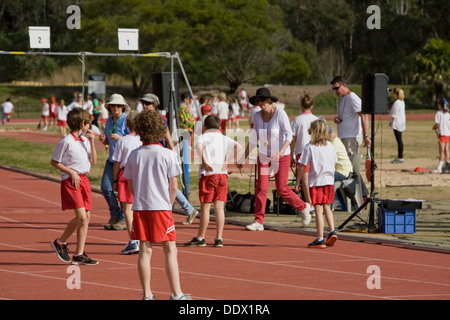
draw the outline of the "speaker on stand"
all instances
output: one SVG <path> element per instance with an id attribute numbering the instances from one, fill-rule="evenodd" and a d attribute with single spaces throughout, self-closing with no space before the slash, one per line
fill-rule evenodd
<path id="1" fill-rule="evenodd" d="M 360 207 L 344 222 L 337 228 L 342 231 L 343 227 L 370 203 L 370 207 L 368 232 L 375 227 L 374 221 L 375 211 L 375 201 L 377 201 L 374 191 L 375 187 L 374 178 L 374 172 L 376 168 L 374 159 L 375 143 L 375 114 L 388 114 L 388 83 L 389 79 L 388 76 L 382 73 L 373 73 L 371 74 L 364 74 L 362 78 L 362 100 L 361 113 L 371 115 L 371 155 L 371 171 L 370 176 L 371 188 L 370 195 Z"/>

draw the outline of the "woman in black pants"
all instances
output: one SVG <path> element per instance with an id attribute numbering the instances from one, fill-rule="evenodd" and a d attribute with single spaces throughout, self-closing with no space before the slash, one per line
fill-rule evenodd
<path id="1" fill-rule="evenodd" d="M 393 94 L 395 101 L 392 107 L 390 115 L 391 119 L 390 125 L 394 132 L 398 147 L 398 157 L 390 162 L 395 163 L 404 163 L 403 155 L 404 147 L 402 137 L 402 133 L 406 127 L 405 107 L 404 98 L 404 94 L 403 90 L 399 88 L 394 88 Z"/>

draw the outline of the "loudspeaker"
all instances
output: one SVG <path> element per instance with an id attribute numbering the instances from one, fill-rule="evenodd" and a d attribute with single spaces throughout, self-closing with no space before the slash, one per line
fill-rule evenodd
<path id="1" fill-rule="evenodd" d="M 160 103 L 159 109 L 168 111 L 169 107 L 169 103 L 171 90 L 171 84 L 170 86 L 171 78 L 171 72 L 163 72 L 159 73 L 152 73 L 152 92 L 159 97 Z M 179 77 L 178 72 L 174 72 L 175 94 L 175 98 L 174 105 L 177 109 L 180 103 L 179 92 Z"/>
<path id="2" fill-rule="evenodd" d="M 376 73 L 372 74 L 364 74 L 362 78 L 362 114 L 388 114 L 388 83 L 389 79 L 387 75 L 380 73 Z"/>

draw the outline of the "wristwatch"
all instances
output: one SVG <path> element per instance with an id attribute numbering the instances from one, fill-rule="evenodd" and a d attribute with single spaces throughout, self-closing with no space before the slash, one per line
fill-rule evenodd
<path id="1" fill-rule="evenodd" d="M 368 134 L 364 134 L 363 137 L 364 139 L 369 137 L 369 135 Z"/>

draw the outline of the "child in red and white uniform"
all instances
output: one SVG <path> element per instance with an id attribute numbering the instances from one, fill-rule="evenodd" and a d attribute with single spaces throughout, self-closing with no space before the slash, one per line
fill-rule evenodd
<path id="1" fill-rule="evenodd" d="M 121 251 L 121 254 L 131 254 L 139 251 L 139 241 L 131 239 L 131 232 L 133 217 L 132 205 L 134 200 L 134 198 L 129 189 L 128 179 L 123 177 L 123 173 L 129 156 L 132 151 L 138 148 L 142 145 L 140 138 L 135 131 L 135 119 L 139 113 L 138 111 L 132 110 L 127 116 L 126 120 L 128 129 L 130 130 L 130 133 L 118 140 L 113 154 L 112 159 L 114 162 L 114 171 L 113 169 L 114 183 L 113 190 L 118 192 L 118 199 L 122 204 L 125 217 L 126 227 L 128 232 L 129 238 L 128 244 L 127 244 L 125 249 Z"/>
<path id="2" fill-rule="evenodd" d="M 56 147 L 52 156 L 51 165 L 61 171 L 61 188 L 62 210 L 74 210 L 75 214 L 75 218 L 70 221 L 61 237 L 53 241 L 51 245 L 60 260 L 67 263 L 71 263 L 77 265 L 96 265 L 98 262 L 88 257 L 85 252 L 85 245 L 92 206 L 91 203 L 91 189 L 89 180 L 86 175 L 90 172 L 91 165 L 96 165 L 97 155 L 94 142 L 95 134 L 89 129 L 92 119 L 87 111 L 77 108 L 68 113 L 68 125 L 71 130 L 70 134 L 60 141 Z M 71 260 L 68 254 L 67 241 L 76 230 L 77 234 L 77 240 L 76 251 Z M 85 137 L 81 136 L 85 133 Z"/>
<path id="3" fill-rule="evenodd" d="M 314 108 L 312 95 L 306 94 L 301 101 L 301 114 L 294 119 L 291 125 L 291 127 L 293 134 L 293 139 L 291 143 L 291 167 L 298 169 L 297 161 L 299 160 L 304 148 L 310 141 L 311 137 L 308 131 L 312 122 L 318 119 L 318 117 L 312 114 L 312 109 Z M 298 184 L 301 184 L 305 202 L 311 203 L 311 198 L 309 192 L 308 182 L 309 164 L 305 168 L 304 174 L 302 177 L 302 181 L 297 181 Z"/>
<path id="4" fill-rule="evenodd" d="M 229 104 L 227 102 L 227 97 L 225 93 L 221 92 L 218 96 L 219 101 L 217 105 L 218 114 L 217 114 L 221 121 L 220 130 L 225 133 L 226 127 L 226 125 L 228 121 L 229 108 Z"/>
<path id="5" fill-rule="evenodd" d="M 431 170 L 431 173 L 441 173 L 445 160 L 445 167 L 447 170 L 450 166 L 449 162 L 449 154 L 450 132 L 450 116 L 446 99 L 442 97 L 438 102 L 438 110 L 435 116 L 435 123 L 432 129 L 436 131 L 439 141 L 439 161 L 438 165 L 436 169 Z"/>
<path id="6" fill-rule="evenodd" d="M 138 265 L 139 276 L 143 290 L 144 300 L 156 299 L 153 295 L 150 284 L 151 276 L 151 266 L 152 244 L 161 242 L 165 256 L 166 266 L 166 274 L 168 278 L 172 295 L 169 299 L 182 300 L 190 300 L 190 297 L 181 291 L 177 256 L 175 225 L 172 216 L 172 208 L 178 188 L 177 176 L 182 172 L 174 152 L 164 147 L 157 141 L 161 141 L 168 128 L 158 111 L 151 110 L 144 110 L 136 118 L 136 132 L 144 144 L 130 153 L 124 171 L 123 177 L 129 179 L 130 192 L 134 195 L 133 210 L 133 218 L 131 238 L 140 241 Z"/>
<path id="7" fill-rule="evenodd" d="M 49 125 L 51 125 L 53 121 L 53 126 L 56 126 L 57 122 L 57 110 L 58 104 L 55 97 L 51 97 L 51 102 L 49 106 L 50 107 L 49 114 L 50 118 L 49 123 Z"/>
<path id="8" fill-rule="evenodd" d="M 310 189 L 309 188 L 312 204 L 314 206 L 316 217 L 317 239 L 307 246 L 311 248 L 326 248 L 326 246 L 333 246 L 337 238 L 334 228 L 334 220 L 330 205 L 334 199 L 334 180 L 335 164 L 337 161 L 337 156 L 334 147 L 329 141 L 329 130 L 325 120 L 322 118 L 312 122 L 309 131 L 311 138 L 311 142 L 306 145 L 298 162 L 300 166 L 297 175 L 297 181 L 301 181 L 306 166 L 310 163 L 310 168 L 308 180 Z M 324 222 L 323 215 L 324 213 L 330 230 L 326 242 L 323 237 Z M 296 184 L 296 191 L 300 191 L 300 185 Z"/>
<path id="9" fill-rule="evenodd" d="M 224 206 L 227 200 L 228 190 L 228 184 L 227 180 L 228 176 L 226 164 L 227 154 L 229 150 L 233 150 L 235 164 L 238 151 L 238 143 L 232 139 L 222 134 L 220 130 L 221 126 L 221 122 L 220 118 L 214 115 L 209 115 L 204 122 L 204 133 L 198 137 L 195 149 L 202 161 L 199 167 L 199 197 L 201 204 L 201 212 L 199 229 L 197 236 L 184 245 L 190 247 L 202 247 L 206 246 L 205 236 L 209 222 L 211 204 L 214 203 L 214 210 L 216 218 L 216 237 L 214 240 L 214 247 L 223 247 L 223 241 L 222 236 L 225 219 Z"/>
<path id="10" fill-rule="evenodd" d="M 56 110 L 57 120 L 57 124 L 60 128 L 61 136 L 61 138 L 64 138 L 66 135 L 67 117 L 68 113 L 68 109 L 66 105 L 64 100 L 61 100 Z"/>

